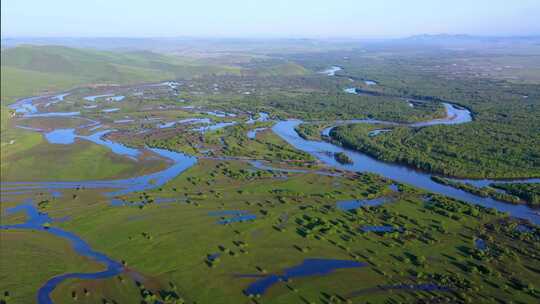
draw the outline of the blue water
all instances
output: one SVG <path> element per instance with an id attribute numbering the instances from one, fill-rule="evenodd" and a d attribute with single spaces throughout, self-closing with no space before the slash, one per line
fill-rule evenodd
<path id="1" fill-rule="evenodd" d="M 318 73 L 324 74 L 328 76 L 335 76 L 335 73 L 338 71 L 342 70 L 342 68 L 338 66 L 333 66 L 320 72 Z"/>
<path id="2" fill-rule="evenodd" d="M 114 123 L 117 124 L 121 124 L 133 122 L 136 120 L 130 119 L 122 119 L 120 120 L 114 120 Z"/>
<path id="3" fill-rule="evenodd" d="M 110 205 L 116 207 L 123 206 L 127 206 L 131 205 L 136 206 L 140 206 L 143 204 L 139 202 L 133 203 L 127 202 L 121 199 L 113 198 L 110 201 Z"/>
<path id="4" fill-rule="evenodd" d="M 111 130 L 103 130 L 105 131 L 100 131 L 93 134 L 89 136 L 78 136 L 81 138 L 95 143 L 106 147 L 112 150 L 113 153 L 120 155 L 129 156 L 135 158 L 139 156 L 140 152 L 138 149 L 130 148 L 119 143 L 108 140 L 102 137 L 111 132 Z"/>
<path id="5" fill-rule="evenodd" d="M 530 209 L 524 206 L 517 206 L 500 203 L 491 199 L 481 198 L 457 189 L 432 182 L 429 175 L 405 168 L 401 166 L 388 164 L 374 160 L 360 153 L 344 149 L 324 142 L 306 141 L 299 137 L 293 129 L 300 121 L 279 121 L 273 129 L 276 133 L 294 146 L 300 149 L 312 154 L 329 165 L 346 170 L 374 172 L 404 183 L 409 183 L 425 189 L 452 197 L 507 211 L 515 216 L 527 218 L 538 224 L 539 217 L 532 213 Z M 7 190 L 23 191 L 39 189 L 46 189 L 50 191 L 61 189 L 74 189 L 82 187 L 91 188 L 108 188 L 116 190 L 105 194 L 111 197 L 154 188 L 161 186 L 195 164 L 196 158 L 179 153 L 158 149 L 149 149 L 154 153 L 171 160 L 172 164 L 169 168 L 152 174 L 127 179 L 106 181 L 56 182 L 34 182 L 2 183 L 2 191 Z M 29 220 L 35 221 L 22 224 L 31 226 L 2 226 L 2 230 L 13 228 L 46 230 L 51 233 L 69 239 L 77 252 L 104 263 L 108 266 L 106 271 L 93 274 L 68 274 L 51 279 L 39 291 L 39 303 L 50 303 L 49 294 L 57 284 L 68 278 L 74 277 L 81 278 L 98 278 L 107 277 L 119 273 L 122 269 L 121 265 L 101 254 L 93 252 L 81 239 L 72 234 L 53 227 L 47 228 L 42 226 L 51 220 L 46 214 L 32 213 L 32 209 L 25 207 L 20 207 L 19 211 L 26 209 L 29 214 Z M 321 262 L 319 266 L 313 265 L 315 260 L 306 260 L 302 265 L 286 270 L 284 275 L 271 275 L 251 285 L 246 292 L 254 290 L 258 293 L 262 293 L 270 286 L 281 279 L 285 279 L 289 277 L 329 273 L 336 268 L 347 268 L 324 266 L 325 262 Z M 68 144 L 78 137 L 109 147 L 116 153 L 133 157 L 138 155 L 139 150 L 126 147 L 122 145 L 101 139 L 109 130 L 98 132 L 89 136 L 79 136 L 67 128 L 48 135 L 48 140 L 61 144 Z M 38 113 L 37 109 L 33 104 L 33 100 L 40 97 L 35 97 L 18 101 L 12 108 L 28 117 L 46 117 L 79 115 L 79 112 L 57 113 Z M 468 111 L 450 105 L 446 106 L 450 119 L 437 121 L 433 124 L 450 123 L 461 123 L 467 121 L 467 117 L 460 114 Z M 344 151 L 355 162 L 354 166 L 343 166 L 336 162 L 331 153 Z M 234 222 L 254 219 L 256 215 L 248 214 L 240 214 L 224 220 L 223 224 Z M 210 130 L 236 123 L 230 122 L 210 126 Z M 107 109 L 103 111 L 115 111 L 119 109 Z M 358 262 L 342 261 L 352 263 Z"/>
<path id="6" fill-rule="evenodd" d="M 400 228 L 396 228 L 392 226 L 385 225 L 383 226 L 364 226 L 360 228 L 361 231 L 366 232 L 376 232 L 387 233 L 396 231 L 400 232 L 404 229 Z"/>
<path id="7" fill-rule="evenodd" d="M 269 114 L 264 112 L 259 112 L 258 114 L 258 118 L 254 119 L 254 118 L 250 116 L 250 117 L 246 122 L 246 124 L 253 124 L 256 122 L 264 122 L 269 120 Z"/>
<path id="8" fill-rule="evenodd" d="M 232 113 L 228 113 L 220 111 L 207 111 L 206 114 L 211 115 L 213 116 L 222 118 L 227 117 L 236 117 L 236 114 Z"/>
<path id="9" fill-rule="evenodd" d="M 58 129 L 44 134 L 47 141 L 52 144 L 73 144 L 76 136 L 75 133 L 75 129 Z"/>
<path id="10" fill-rule="evenodd" d="M 208 118 L 186 118 L 188 119 L 184 119 L 176 121 L 169 122 L 157 125 L 158 128 L 169 128 L 177 124 L 198 124 L 196 123 L 205 124 L 210 124 L 211 120 Z"/>
<path id="11" fill-rule="evenodd" d="M 125 195 L 132 192 L 152 189 L 160 187 L 184 171 L 196 164 L 197 160 L 196 158 L 182 153 L 179 153 L 162 149 L 153 148 L 149 148 L 149 150 L 162 157 L 172 160 L 173 164 L 169 167 L 161 171 L 142 176 L 116 181 L 114 182 L 121 185 L 123 189 L 108 193 L 109 196 L 114 196 Z"/>
<path id="12" fill-rule="evenodd" d="M 521 233 L 528 233 L 533 232 L 533 228 L 525 225 L 519 224 L 516 228 L 517 231 Z"/>
<path id="13" fill-rule="evenodd" d="M 231 126 L 236 124 L 236 122 L 232 121 L 234 122 L 224 122 L 216 123 L 212 125 L 208 126 L 204 126 L 192 129 L 194 131 L 205 132 L 209 131 L 213 131 L 218 130 L 224 128 L 228 126 Z"/>
<path id="14" fill-rule="evenodd" d="M 239 216 L 247 213 L 247 211 L 241 210 L 224 210 L 220 211 L 214 211 L 208 212 L 208 216 Z"/>
<path id="15" fill-rule="evenodd" d="M 321 275 L 327 275 L 338 269 L 347 268 L 357 268 L 365 266 L 367 264 L 354 261 L 346 260 L 322 259 L 305 259 L 302 264 L 285 269 L 283 275 L 271 274 L 249 285 L 243 292 L 248 295 L 263 295 L 268 288 L 280 281 L 286 281 L 293 278 L 310 276 Z"/>
<path id="16" fill-rule="evenodd" d="M 213 261 L 220 257 L 221 255 L 221 253 L 216 253 L 212 254 L 209 254 L 207 257 L 209 261 Z"/>
<path id="17" fill-rule="evenodd" d="M 360 172 L 373 172 L 403 183 L 411 184 L 420 188 L 468 202 L 494 208 L 500 211 L 507 212 L 514 216 L 530 220 L 534 223 L 540 223 L 540 216 L 531 209 L 523 205 L 512 205 L 496 201 L 490 198 L 483 198 L 452 187 L 439 184 L 431 180 L 431 175 L 414 170 L 400 165 L 381 162 L 359 152 L 350 150 L 325 142 L 304 140 L 293 130 L 302 121 L 294 120 L 278 122 L 271 130 L 295 147 L 313 155 L 326 164 L 339 169 Z M 470 121 L 470 113 L 466 110 L 445 104 L 450 118 L 447 122 L 439 120 L 435 123 L 462 123 Z M 55 187 L 75 187 L 72 185 L 101 186 L 109 182 L 77 182 L 75 183 L 45 183 Z M 331 155 L 337 152 L 343 152 L 353 160 L 354 165 L 341 165 Z M 110 144 L 98 138 L 93 137 L 96 143 L 114 147 L 115 151 L 125 152 L 133 157 L 137 150 L 124 150 L 124 146 Z M 33 108 L 32 101 L 39 97 L 33 97 L 18 101 L 10 107 L 16 110 L 20 108 Z M 26 188 L 43 187 L 43 184 L 35 184 L 26 185 Z M 122 188 L 127 188 L 126 183 L 122 181 Z M 264 166 L 259 163 L 252 163 L 256 165 Z M 64 141 L 70 139 L 60 139 Z M 67 132 L 61 135 L 65 136 Z M 115 188 L 111 186 L 107 188 Z"/>
<path id="18" fill-rule="evenodd" d="M 443 105 L 447 114 L 445 118 L 431 120 L 429 121 L 409 124 L 409 126 L 414 127 L 421 127 L 437 125 L 447 125 L 467 123 L 472 121 L 472 116 L 469 110 L 457 106 L 443 101 Z M 358 93 L 358 90 L 355 88 L 348 88 L 343 91 L 352 94 L 365 94 L 365 92 Z M 394 123 L 392 122 L 382 122 L 385 123 Z"/>
<path id="19" fill-rule="evenodd" d="M 381 198 L 377 198 L 369 200 L 351 200 L 341 201 L 337 202 L 337 208 L 343 211 L 347 211 L 357 209 L 364 206 L 378 206 L 388 202 L 390 199 L 386 197 L 379 197 Z"/>
<path id="20" fill-rule="evenodd" d="M 16 125 L 15 127 L 21 129 L 32 131 L 36 131 L 40 132 L 44 130 L 37 128 L 36 128 L 25 126 L 20 125 Z"/>
<path id="21" fill-rule="evenodd" d="M 142 176 L 125 179 L 116 180 L 60 182 L 5 182 L 1 183 L 2 187 L 1 191 L 16 191 L 38 189 L 45 189 L 49 190 L 86 188 L 91 189 L 101 188 L 118 189 L 112 192 L 105 193 L 110 197 L 132 193 L 132 192 L 153 189 L 161 186 L 184 171 L 196 164 L 197 158 L 190 156 L 184 154 L 156 148 L 149 148 L 150 151 L 173 162 L 171 166 L 161 171 Z"/>
<path id="22" fill-rule="evenodd" d="M 57 103 L 63 101 L 66 96 L 70 95 L 70 93 L 65 93 L 61 94 L 51 97 L 49 102 L 44 106 L 47 107 L 49 106 Z"/>
<path id="23" fill-rule="evenodd" d="M 107 100 L 118 102 L 122 101 L 125 97 L 126 96 L 118 95 L 120 96 L 115 96 L 107 98 Z"/>
<path id="24" fill-rule="evenodd" d="M 534 223 L 540 224 L 540 216 L 535 213 L 534 210 L 524 205 L 514 205 L 500 202 L 490 198 L 480 197 L 462 190 L 434 182 L 431 178 L 431 174 L 412 169 L 402 165 L 383 162 L 368 156 L 360 152 L 351 150 L 323 141 L 317 141 L 305 140 L 298 135 L 294 128 L 303 121 L 297 120 L 278 121 L 271 130 L 294 147 L 310 154 L 329 166 L 347 171 L 375 173 L 404 184 L 409 184 L 425 190 L 444 195 L 456 199 L 490 208 L 494 208 L 502 212 L 507 212 L 511 215 L 520 218 L 529 220 Z M 334 159 L 333 153 L 343 152 L 354 161 L 354 165 L 342 165 Z"/>
<path id="25" fill-rule="evenodd" d="M 369 119 L 360 119 L 342 120 L 338 120 L 334 122 L 332 126 L 325 128 L 321 133 L 322 136 L 328 136 L 330 135 L 330 131 L 335 127 L 340 125 L 353 124 L 359 123 L 372 124 L 381 124 L 397 126 L 403 125 L 402 124 L 394 122 L 385 121 L 368 118 Z"/>
<path id="26" fill-rule="evenodd" d="M 54 144 L 73 144 L 76 137 L 77 138 L 84 139 L 111 149 L 112 152 L 119 155 L 128 156 L 134 158 L 138 157 L 140 153 L 139 149 L 130 148 L 119 143 L 118 143 L 104 139 L 103 136 L 113 131 L 110 130 L 106 130 L 98 132 L 88 136 L 76 135 L 75 133 L 75 129 L 59 129 L 46 133 L 45 132 L 45 137 L 48 142 Z"/>
<path id="27" fill-rule="evenodd" d="M 251 214 L 248 214 L 244 215 L 240 215 L 225 219 L 220 220 L 219 219 L 218 224 L 224 225 L 232 223 L 242 222 L 251 221 L 255 220 L 257 217 L 256 215 Z"/>
<path id="28" fill-rule="evenodd" d="M 98 124 L 93 127 L 88 130 L 90 131 L 94 131 L 102 127 L 102 125 L 100 124 Z"/>
<path id="29" fill-rule="evenodd" d="M 119 111 L 121 109 L 117 108 L 109 108 L 107 109 L 103 109 L 102 112 L 106 113 L 110 113 Z"/>
<path id="30" fill-rule="evenodd" d="M 59 101 L 63 101 L 66 96 L 70 95 L 70 93 L 65 93 L 57 95 L 51 98 L 54 100 Z"/>
<path id="31" fill-rule="evenodd" d="M 172 203 L 181 201 L 183 201 L 176 198 L 155 198 L 154 201 L 154 203 L 159 204 L 161 204 Z"/>
<path id="32" fill-rule="evenodd" d="M 481 180 L 465 179 L 455 179 L 451 178 L 451 180 L 459 182 L 467 183 L 479 188 L 481 188 L 489 186 L 493 183 L 499 183 L 503 184 L 510 183 L 540 183 L 540 178 L 522 179 L 511 179 L 493 180 L 485 179 Z"/>
<path id="33" fill-rule="evenodd" d="M 472 116 L 470 111 L 468 110 L 449 103 L 443 102 L 442 104 L 444 107 L 447 115 L 443 118 L 430 120 L 429 121 L 413 123 L 409 124 L 402 124 L 394 122 L 368 119 L 351 120 L 347 121 L 338 122 L 338 124 L 359 123 L 379 124 L 394 125 L 400 125 L 412 127 L 417 128 L 436 125 L 450 125 L 467 123 L 472 121 Z M 344 91 L 348 93 L 356 94 L 356 88 L 349 88 Z M 330 130 L 334 127 L 331 127 L 324 130 L 321 134 L 328 136 Z"/>
<path id="34" fill-rule="evenodd" d="M 72 116 L 76 116 L 80 115 L 80 112 L 56 112 L 40 113 L 37 108 L 34 104 L 34 101 L 44 97 L 45 96 L 35 96 L 33 97 L 25 98 L 17 101 L 8 107 L 18 113 L 23 114 L 23 117 L 29 117 L 27 118 L 38 117 L 55 117 Z M 64 97 L 68 95 L 68 93 L 62 94 L 52 97 L 53 100 L 61 101 Z"/>
<path id="35" fill-rule="evenodd" d="M 13 208 L 7 209 L 7 214 L 11 214 L 21 212 L 26 212 L 27 218 L 25 222 L 21 224 L 5 225 L 0 226 L 0 229 L 8 230 L 9 229 L 24 229 L 33 231 L 37 230 L 46 232 L 65 239 L 69 241 L 73 249 L 79 254 L 102 264 L 106 265 L 107 269 L 104 271 L 93 273 L 70 273 L 57 276 L 50 279 L 39 289 L 37 299 L 37 304 L 51 304 L 53 303 L 50 297 L 51 292 L 62 282 L 69 278 L 86 279 L 100 279 L 113 277 L 121 273 L 124 269 L 122 264 L 111 259 L 107 256 L 101 253 L 95 251 L 83 240 L 74 234 L 55 227 L 47 227 L 43 225 L 54 222 L 46 213 L 40 213 L 32 204 L 23 204 Z"/>
<path id="36" fill-rule="evenodd" d="M 469 110 L 462 108 L 456 106 L 449 103 L 442 103 L 445 108 L 447 115 L 447 117 L 439 119 L 435 119 L 430 121 L 414 123 L 409 126 L 416 127 L 421 127 L 437 125 L 446 125 L 461 124 L 473 121 L 472 120 L 472 116 Z"/>
<path id="37" fill-rule="evenodd" d="M 84 97 L 84 100 L 95 102 L 98 98 L 114 96 L 114 94 L 104 94 L 100 95 L 96 95 Z"/>
<path id="38" fill-rule="evenodd" d="M 38 112 L 37 107 L 33 105 L 33 101 L 41 97 L 39 96 L 34 96 L 36 97 L 32 97 L 21 99 L 9 106 L 10 109 L 14 109 L 16 113 L 27 114 L 33 113 L 37 113 Z"/>
<path id="39" fill-rule="evenodd" d="M 486 242 L 482 239 L 478 238 L 476 239 L 475 240 L 475 247 L 479 250 L 483 251 L 486 250 L 487 246 Z"/>
<path id="40" fill-rule="evenodd" d="M 254 214 L 250 214 L 246 211 L 242 210 L 224 210 L 220 211 L 213 211 L 208 213 L 209 216 L 229 217 L 220 220 L 216 223 L 223 225 L 229 224 L 232 223 L 250 221 L 254 220 L 258 217 Z"/>
<path id="41" fill-rule="evenodd" d="M 172 89 L 178 88 L 177 87 L 181 84 L 175 81 L 167 81 L 165 82 L 158 83 L 145 85 L 148 87 L 152 87 L 167 86 Z"/>
<path id="42" fill-rule="evenodd" d="M 51 196 L 54 198 L 58 198 L 62 197 L 62 193 L 58 191 L 50 191 Z"/>
<path id="43" fill-rule="evenodd" d="M 72 112 L 52 112 L 42 113 L 28 114 L 24 114 L 24 117 L 30 118 L 43 117 L 62 117 L 79 116 L 80 114 L 80 112 L 76 111 Z"/>
<path id="44" fill-rule="evenodd" d="M 369 137 L 373 137 L 378 135 L 382 133 L 389 132 L 392 130 L 388 129 L 376 129 L 378 130 L 373 130 L 368 133 L 368 134 Z"/>
<path id="45" fill-rule="evenodd" d="M 177 124 L 177 122 L 175 121 L 171 122 L 169 122 L 161 124 L 158 124 L 157 127 L 160 128 L 169 128 Z"/>
<path id="46" fill-rule="evenodd" d="M 116 190 L 105 194 L 111 197 L 127 194 L 132 192 L 156 188 L 161 186 L 196 163 L 196 158 L 179 153 L 158 149 L 148 149 L 155 154 L 168 159 L 172 162 L 171 166 L 164 170 L 143 176 L 120 180 L 104 181 L 56 182 L 20 182 L 2 183 L 2 193 L 8 191 L 12 194 L 44 189 L 50 192 L 55 198 L 62 194 L 55 190 L 62 189 L 99 188 L 110 188 Z M 69 278 L 90 279 L 108 278 L 116 275 L 123 271 L 123 266 L 117 262 L 100 253 L 94 251 L 81 239 L 73 234 L 54 227 L 48 227 L 42 226 L 51 222 L 50 216 L 40 213 L 31 205 L 27 204 L 7 211 L 12 212 L 26 211 L 29 220 L 22 224 L 0 226 L 1 229 L 21 229 L 42 230 L 69 240 L 77 253 L 107 265 L 107 270 L 95 273 L 73 273 L 61 275 L 51 279 L 42 286 L 38 292 L 38 304 L 51 304 L 50 294 L 58 284 Z M 139 155 L 139 150 L 126 147 L 117 143 L 102 139 L 110 130 L 95 133 L 89 136 L 76 135 L 74 129 L 60 129 L 45 134 L 45 138 L 51 143 L 62 144 L 72 144 L 76 137 L 88 140 L 107 147 L 117 154 L 133 157 Z M 31 117 L 62 116 L 71 115 L 71 113 L 38 113 L 36 107 L 31 103 L 35 98 L 22 100 L 15 104 L 14 109 L 22 109 L 22 113 L 33 113 Z M 100 122 L 95 122 L 97 128 Z"/>
<path id="47" fill-rule="evenodd" d="M 344 92 L 351 94 L 357 94 L 356 89 L 357 88 L 347 88 L 343 90 L 346 91 Z"/>
<path id="48" fill-rule="evenodd" d="M 97 121 L 87 118 L 83 118 L 88 121 L 89 121 L 89 123 L 78 126 L 77 129 L 83 129 L 93 127 L 100 124 L 100 123 L 101 122 Z"/>
<path id="49" fill-rule="evenodd" d="M 258 132 L 266 130 L 268 128 L 256 128 L 247 132 L 247 137 L 250 139 L 255 139 Z"/>

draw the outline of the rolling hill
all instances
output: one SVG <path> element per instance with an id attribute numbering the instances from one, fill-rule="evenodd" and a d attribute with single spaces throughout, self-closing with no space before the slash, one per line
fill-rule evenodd
<path id="1" fill-rule="evenodd" d="M 78 49 L 59 46 L 35 46 L 25 45 L 12 48 L 3 49 L 1 53 L 2 78 L 1 85 L 1 98 L 3 102 L 9 103 L 20 97 L 35 94 L 47 90 L 60 90 L 83 84 L 104 83 L 114 83 L 121 84 L 157 81 L 180 78 L 191 78 L 211 74 L 239 74 L 242 68 L 231 66 L 205 63 L 198 60 L 155 53 L 147 51 L 123 52 L 102 51 L 91 49 Z"/>

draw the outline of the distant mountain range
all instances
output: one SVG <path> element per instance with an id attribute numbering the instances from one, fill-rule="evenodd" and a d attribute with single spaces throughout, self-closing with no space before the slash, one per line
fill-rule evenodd
<path id="1" fill-rule="evenodd" d="M 392 39 L 327 39 L 273 38 L 269 39 L 259 38 L 197 38 L 187 37 L 165 38 L 140 38 L 118 37 L 60 37 L 43 38 L 21 37 L 1 38 L 2 49 L 28 44 L 35 45 L 56 45 L 74 48 L 89 48 L 101 50 L 129 51 L 146 50 L 162 53 L 210 53 L 214 50 L 220 50 L 219 53 L 240 53 L 244 52 L 264 54 L 319 51 L 357 48 L 361 45 L 377 44 L 392 45 L 457 46 L 484 46 L 488 44 L 500 44 L 523 43 L 536 45 L 540 44 L 540 36 L 510 36 L 506 37 L 488 36 L 478 36 L 463 34 L 454 35 L 450 34 L 422 34 L 404 38 Z"/>
<path id="2" fill-rule="evenodd" d="M 442 42 L 446 43 L 451 42 L 492 42 L 515 41 L 540 41 L 540 35 L 532 36 L 478 36 L 463 34 L 422 34 L 408 37 L 400 40 L 419 42 L 430 42 L 437 43 Z"/>
<path id="3" fill-rule="evenodd" d="M 307 52 L 315 50 L 341 49 L 354 47 L 358 40 L 344 39 L 330 39 L 270 38 L 266 39 L 248 38 L 200 38 L 182 37 L 160 38 L 97 37 L 4 37 L 1 40 L 2 49 L 25 45 L 55 45 L 73 48 L 89 48 L 101 50 L 127 51 L 142 50 L 150 50 L 155 52 L 166 53 L 176 52 L 176 53 L 199 52 L 209 53 L 213 52 L 222 53 L 236 53 L 245 52 L 266 54 L 271 53 L 302 52 Z"/>

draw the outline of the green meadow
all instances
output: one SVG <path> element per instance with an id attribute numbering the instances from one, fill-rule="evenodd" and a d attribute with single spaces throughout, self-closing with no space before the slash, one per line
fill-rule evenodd
<path id="1" fill-rule="evenodd" d="M 435 182 L 466 191 L 472 195 L 533 205 L 538 203 L 538 183 L 493 183 L 478 189 L 464 182 L 449 180 L 450 176 L 512 178 L 538 177 L 538 85 L 533 77 L 524 81 L 505 81 L 506 72 L 480 79 L 473 73 L 460 77 L 435 67 L 452 63 L 452 53 L 440 53 L 432 50 L 388 52 L 384 49 L 289 52 L 274 54 L 234 50 L 226 54 L 179 55 L 146 51 L 110 51 L 27 45 L 2 49 L 1 162 L 1 225 L 21 224 L 28 220 L 23 213 L 9 213 L 9 208 L 28 203 L 54 219 L 41 230 L 0 229 L 0 304 L 35 303 L 38 289 L 53 276 L 69 273 L 92 273 L 103 271 L 105 266 L 77 253 L 67 240 L 46 232 L 52 226 L 77 235 L 93 249 L 124 265 L 121 273 L 102 279 L 73 278 L 62 281 L 50 294 L 54 303 L 139 303 L 144 304 L 265 303 L 537 303 L 540 298 L 540 228 L 536 224 L 496 211 L 427 191 L 371 173 L 357 173 L 345 166 L 352 160 L 345 153 L 300 151 L 271 129 L 278 120 L 303 119 L 295 130 L 302 138 L 346 146 L 385 161 L 422 169 Z M 177 164 L 152 152 L 150 147 L 197 157 L 197 163 L 158 186 L 156 177 L 146 182 L 147 189 L 110 197 L 111 188 L 83 187 L 83 181 L 111 181 L 160 172 Z M 51 144 L 44 134 L 57 129 L 74 129 L 81 137 L 110 129 L 102 139 L 144 152 L 136 159 L 114 153 L 109 147 L 78 138 L 72 144 Z M 363 263 L 358 267 L 284 279 L 284 273 L 308 259 L 336 259 Z M 24 96 L 70 92 L 61 103 L 44 96 L 35 102 L 40 113 L 81 111 L 74 117 L 25 117 L 6 106 Z M 472 111 L 473 122 L 455 125 L 412 128 L 402 125 L 444 117 L 442 102 L 449 100 Z M 24 182 L 56 182 L 81 181 L 81 187 L 24 189 Z M 248 293 L 250 285 L 273 276 L 282 276 L 262 294 Z M 354 124 L 351 119 L 387 120 L 404 124 Z M 335 64 L 344 68 L 331 77 L 318 72 Z M 322 155 L 345 165 L 339 169 L 317 159 Z M 372 91 L 363 95 L 345 93 L 345 87 Z M 474 54 L 458 53 L 476 63 L 485 61 Z M 537 211 L 522 205 L 509 208 L 523 208 L 532 219 Z M 523 58 L 498 58 L 497 62 L 522 62 Z M 198 129 L 222 123 L 231 125 L 213 130 Z M 325 128 L 336 125 L 329 137 L 320 135 Z M 344 202 L 367 205 L 343 209 Z M 382 128 L 392 131 L 373 135 L 372 131 Z M 410 107 L 407 99 L 423 99 Z M 105 95 L 93 101 L 84 98 L 93 95 Z M 375 80 L 377 85 L 365 84 L 366 79 Z M 268 114 L 268 120 L 261 119 L 260 111 Z M 169 79 L 177 83 L 155 84 Z M 120 102 L 109 96 L 125 96 Z M 259 130 L 253 139 L 246 134 Z"/>
<path id="2" fill-rule="evenodd" d="M 203 161 L 162 188 L 144 193 L 147 203 L 142 206 L 111 207 L 106 200 L 94 191 L 71 190 L 79 195 L 76 200 L 65 198 L 56 199 L 44 210 L 54 217 L 71 216 L 71 220 L 57 225 L 82 237 L 96 249 L 124 263 L 129 269 L 115 278 L 92 281 L 71 280 L 64 283 L 52 294 L 57 302 L 71 301 L 75 292 L 78 302 L 91 303 L 101 300 L 123 302 L 144 300 L 142 289 L 149 290 L 160 300 L 159 293 L 173 292 L 188 303 L 236 303 L 347 302 L 351 303 L 424 300 L 429 301 L 474 302 L 486 299 L 517 300 L 527 303 L 535 299 L 537 232 L 521 234 L 514 231 L 517 224 L 501 214 L 436 196 L 425 201 L 426 194 L 401 184 L 399 193 L 389 189 L 390 182 L 371 175 L 358 175 L 331 177 L 314 174 L 286 174 L 286 178 L 269 175 L 237 175 L 229 173 L 248 169 L 239 162 Z M 339 270 L 329 275 L 300 278 L 275 284 L 263 296 L 251 298 L 242 292 L 257 278 L 238 278 L 240 274 L 278 274 L 286 268 L 299 264 L 306 258 L 326 258 L 356 260 L 368 264 L 363 268 Z M 343 211 L 336 208 L 336 201 L 365 198 L 387 197 L 392 201 L 382 206 Z M 221 210 L 244 210 L 257 216 L 253 221 L 221 225 L 218 218 L 208 213 Z M 447 287 L 446 291 L 399 290 L 387 291 L 382 286 L 416 285 L 435 282 Z M 360 228 L 369 225 L 390 225 L 404 230 L 391 233 L 360 232 Z M 177 199 L 175 203 L 162 204 L 150 202 L 159 197 L 171 197 Z M 480 250 L 475 247 L 477 237 L 486 240 L 487 250 Z M 135 196 L 121 197 L 126 201 L 141 201 Z M 208 256 L 219 252 L 219 259 L 210 261 Z M 31 294 L 36 291 L 29 287 L 20 292 Z"/>

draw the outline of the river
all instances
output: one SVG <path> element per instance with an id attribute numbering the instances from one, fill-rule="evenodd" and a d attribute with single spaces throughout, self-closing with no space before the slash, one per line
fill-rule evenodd
<path id="1" fill-rule="evenodd" d="M 312 155 L 328 166 L 339 169 L 356 172 L 371 172 L 402 183 L 409 184 L 428 191 L 448 196 L 456 199 L 506 212 L 515 217 L 529 220 L 536 224 L 540 224 L 540 216 L 525 205 L 513 205 L 482 197 L 448 186 L 431 181 L 431 174 L 412 169 L 402 165 L 387 163 L 375 159 L 360 152 L 347 149 L 329 142 L 308 140 L 301 138 L 294 129 L 303 121 L 297 120 L 277 121 L 272 128 L 273 132 L 296 148 Z M 160 187 L 197 163 L 197 157 L 161 149 L 147 148 L 153 153 L 170 161 L 170 166 L 162 171 L 142 176 L 118 180 L 61 182 L 1 182 L 1 194 L 18 193 L 40 189 L 54 190 L 61 189 L 74 189 L 79 187 L 113 189 L 115 190 L 105 194 L 110 197 Z M 55 277 L 46 282 L 38 292 L 38 304 L 51 304 L 50 294 L 58 284 L 69 278 L 98 279 L 111 277 L 123 271 L 122 265 L 100 253 L 94 251 L 78 236 L 54 227 L 46 227 L 42 225 L 52 220 L 45 214 L 39 213 L 32 204 L 21 204 L 7 213 L 25 211 L 29 217 L 25 223 L 0 227 L 2 229 L 24 229 L 45 231 L 68 240 L 77 252 L 107 266 L 107 270 L 95 273 L 69 273 Z M 53 143 L 62 144 L 71 144 L 78 138 L 108 147 L 115 153 L 134 158 L 139 155 L 140 151 L 102 138 L 109 130 L 101 131 L 89 136 L 79 136 L 71 129 L 51 131 L 46 137 Z M 469 111 L 449 103 L 444 103 L 447 114 L 446 118 L 411 124 L 410 127 L 422 127 L 439 124 L 454 124 L 470 122 L 472 118 Z M 25 117 L 50 117 L 79 116 L 80 112 L 56 113 L 40 113 L 33 102 L 45 96 L 22 99 L 10 107 Z M 354 162 L 351 164 L 342 164 L 336 161 L 332 153 L 343 152 Z M 354 123 L 377 123 L 394 124 L 396 123 L 371 120 L 340 121 L 335 124 Z M 237 123 L 230 122 L 194 129 L 194 131 L 205 131 Z M 263 170 L 275 170 L 256 161 L 250 163 L 256 168 Z M 340 68 L 335 67 L 324 72 L 330 76 L 334 75 Z M 268 115 L 260 114 L 261 121 L 267 121 Z M 474 181 L 479 184 L 488 184 L 490 180 Z M 322 132 L 328 134 L 331 127 Z M 58 98 L 50 97 L 52 102 Z"/>
<path id="2" fill-rule="evenodd" d="M 91 273 L 69 273 L 56 276 L 50 279 L 39 289 L 37 297 L 37 303 L 42 304 L 52 304 L 53 302 L 50 295 L 55 288 L 62 282 L 68 279 L 100 279 L 112 277 L 121 273 L 124 269 L 122 264 L 110 258 L 104 254 L 95 251 L 82 239 L 76 235 L 56 227 L 50 227 L 46 225 L 55 222 L 45 213 L 39 212 L 29 199 L 25 203 L 6 210 L 6 214 L 10 214 L 22 212 L 26 213 L 26 220 L 24 223 L 11 225 L 1 225 L 0 229 L 5 230 L 13 229 L 18 230 L 42 231 L 67 240 L 73 249 L 79 254 L 105 265 L 106 269 L 102 271 Z"/>
<path id="3" fill-rule="evenodd" d="M 274 133 L 299 150 L 309 153 L 328 166 L 344 170 L 358 172 L 366 172 L 375 173 L 385 177 L 405 184 L 409 184 L 428 191 L 444 195 L 467 202 L 496 209 L 503 212 L 507 212 L 511 215 L 520 218 L 529 220 L 534 223 L 540 224 L 540 217 L 530 208 L 524 205 L 514 205 L 497 201 L 490 198 L 485 198 L 448 186 L 434 182 L 431 178 L 431 174 L 412 169 L 403 165 L 388 163 L 378 160 L 360 152 L 351 150 L 325 141 L 317 141 L 302 139 L 294 129 L 303 121 L 297 120 L 278 121 L 272 129 Z M 342 164 L 336 161 L 333 154 L 340 152 L 344 153 L 354 162 L 351 164 Z M 484 184 L 490 182 L 489 180 L 483 180 Z"/>

